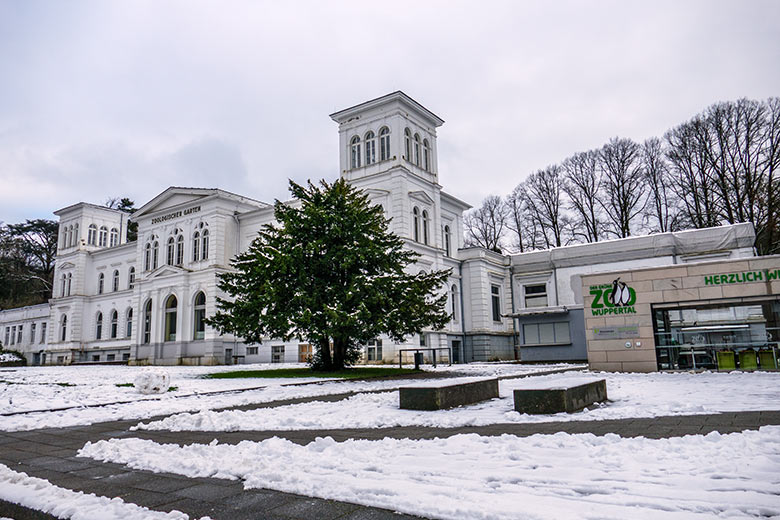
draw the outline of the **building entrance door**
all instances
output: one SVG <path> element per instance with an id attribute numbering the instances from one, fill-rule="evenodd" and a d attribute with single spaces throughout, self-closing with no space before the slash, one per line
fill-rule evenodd
<path id="1" fill-rule="evenodd" d="M 232 354 L 233 350 L 229 348 L 225 348 L 225 364 L 227 365 L 231 365 L 233 360 L 232 359 Z"/>
<path id="2" fill-rule="evenodd" d="M 457 364 L 461 363 L 461 352 L 460 354 L 461 346 L 461 340 L 452 340 L 452 363 Z"/>

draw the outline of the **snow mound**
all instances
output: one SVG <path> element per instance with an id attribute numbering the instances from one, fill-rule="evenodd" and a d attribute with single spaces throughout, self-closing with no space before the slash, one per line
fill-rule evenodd
<path id="1" fill-rule="evenodd" d="M 167 371 L 159 369 L 148 369 L 150 370 L 145 370 L 136 377 L 134 381 L 135 388 L 142 394 L 161 394 L 167 392 L 170 387 L 170 376 Z"/>

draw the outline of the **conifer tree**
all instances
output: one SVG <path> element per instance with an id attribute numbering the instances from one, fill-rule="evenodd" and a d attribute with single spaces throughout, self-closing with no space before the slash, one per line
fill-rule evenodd
<path id="1" fill-rule="evenodd" d="M 360 346 L 383 333 L 398 341 L 427 327 L 441 330 L 450 318 L 445 309 L 447 292 L 439 290 L 449 276 L 449 270 L 409 275 L 405 270 L 420 255 L 404 247 L 404 240 L 390 232 L 381 207 L 370 204 L 368 197 L 342 179 L 332 184 L 322 181 L 319 186 L 310 183 L 305 187 L 290 181 L 290 191 L 300 204 L 286 204 L 277 200 L 274 207 L 276 223 L 263 226 L 247 251 L 232 259 L 233 270 L 220 276 L 219 288 L 231 298 L 218 298 L 218 312 L 208 323 L 223 333 L 233 333 L 252 345 L 270 337 L 285 340 L 296 338 L 310 342 L 315 348 L 313 367 L 322 370 L 338 370 L 354 363 L 360 355 Z"/>

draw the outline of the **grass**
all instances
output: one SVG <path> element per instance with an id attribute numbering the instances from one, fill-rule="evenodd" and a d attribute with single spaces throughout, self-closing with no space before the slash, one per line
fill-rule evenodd
<path id="1" fill-rule="evenodd" d="M 419 373 L 420 371 L 412 369 L 403 369 L 388 367 L 366 368 L 359 367 L 330 372 L 316 371 L 309 368 L 289 368 L 258 370 L 240 370 L 207 374 L 201 377 L 208 379 L 256 378 L 305 378 L 316 377 L 327 378 L 360 379 L 386 377 L 399 376 Z"/>

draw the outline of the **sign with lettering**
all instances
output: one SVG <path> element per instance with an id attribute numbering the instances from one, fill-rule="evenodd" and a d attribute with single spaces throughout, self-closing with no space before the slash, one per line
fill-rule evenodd
<path id="1" fill-rule="evenodd" d="M 594 339 L 619 339 L 639 337 L 639 325 L 624 325 L 626 326 L 608 327 L 602 327 L 594 328 Z"/>
<path id="2" fill-rule="evenodd" d="M 780 268 L 774 270 L 746 271 L 733 273 L 706 275 L 704 277 L 705 285 L 717 285 L 736 284 L 758 282 L 767 282 L 775 280 L 780 280 Z"/>
<path id="3" fill-rule="evenodd" d="M 168 214 L 153 218 L 151 222 L 152 225 L 171 220 L 178 218 L 182 216 L 187 215 L 201 211 L 201 206 L 195 206 L 190 208 L 183 210 L 176 211 Z"/>
<path id="4" fill-rule="evenodd" d="M 592 316 L 608 315 L 637 314 L 634 305 L 636 302 L 636 291 L 618 278 L 610 284 L 605 284 L 590 286 L 589 291 L 594 297 L 591 307 Z"/>

